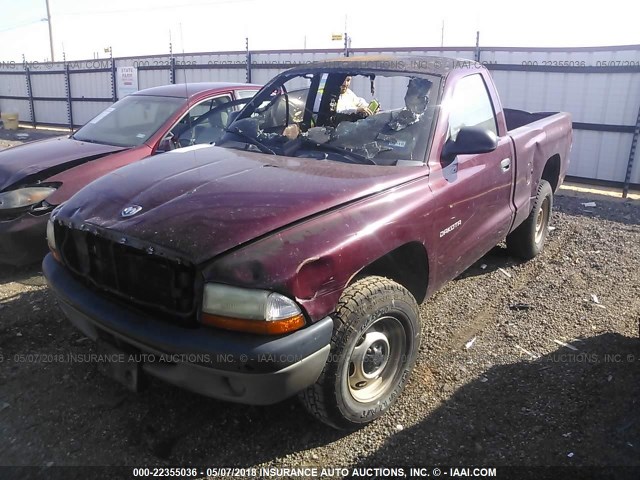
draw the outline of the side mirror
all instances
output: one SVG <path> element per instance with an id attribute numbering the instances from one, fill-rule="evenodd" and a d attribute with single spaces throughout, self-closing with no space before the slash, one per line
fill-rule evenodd
<path id="1" fill-rule="evenodd" d="M 498 140 L 495 134 L 491 131 L 475 127 L 462 127 L 459 131 L 455 141 L 449 139 L 445 144 L 442 150 L 442 159 L 448 162 L 452 161 L 457 155 L 487 153 L 495 150 L 498 144 Z"/>

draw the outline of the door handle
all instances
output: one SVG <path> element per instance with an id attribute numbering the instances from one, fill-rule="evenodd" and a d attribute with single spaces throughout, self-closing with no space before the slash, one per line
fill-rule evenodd
<path id="1" fill-rule="evenodd" d="M 503 159 L 500 163 L 500 165 L 502 172 L 506 172 L 510 169 L 511 163 L 511 159 L 509 158 L 505 158 L 507 159 Z"/>

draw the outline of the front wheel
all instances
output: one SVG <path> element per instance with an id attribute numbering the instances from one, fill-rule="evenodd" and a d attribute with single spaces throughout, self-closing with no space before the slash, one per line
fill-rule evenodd
<path id="1" fill-rule="evenodd" d="M 541 178 L 538 188 L 536 197 L 533 203 L 531 212 L 527 219 L 510 234 L 507 237 L 506 241 L 509 252 L 516 256 L 526 259 L 531 259 L 538 255 L 543 249 L 548 231 L 553 203 L 553 192 L 549 183 Z"/>
<path id="2" fill-rule="evenodd" d="M 420 326 L 418 306 L 413 296 L 402 286 L 386 278 L 372 276 L 359 280 L 345 290 L 339 302 L 334 319 L 335 323 L 330 356 L 317 382 L 302 392 L 300 398 L 304 406 L 322 422 L 341 429 L 353 429 L 377 419 L 391 406 L 403 389 L 417 357 L 420 341 Z"/>

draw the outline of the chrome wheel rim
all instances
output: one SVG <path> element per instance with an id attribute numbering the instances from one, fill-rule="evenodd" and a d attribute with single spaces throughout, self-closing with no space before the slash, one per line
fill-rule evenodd
<path id="1" fill-rule="evenodd" d="M 368 403 L 374 401 L 395 385 L 407 344 L 405 330 L 402 324 L 397 318 L 390 316 L 384 316 L 373 322 L 356 343 L 350 355 L 348 366 L 348 386 L 350 394 L 355 401 L 362 403 Z"/>
<path id="2" fill-rule="evenodd" d="M 541 207 L 537 215 L 536 219 L 535 242 L 540 243 L 544 236 L 548 222 L 549 210 L 549 198 L 545 198 Z"/>

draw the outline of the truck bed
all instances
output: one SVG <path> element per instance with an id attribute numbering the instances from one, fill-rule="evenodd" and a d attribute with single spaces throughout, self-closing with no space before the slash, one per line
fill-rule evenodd
<path id="1" fill-rule="evenodd" d="M 514 130 L 537 121 L 557 114 L 559 112 L 528 112 L 523 110 L 503 108 L 503 111 L 505 116 L 505 120 L 508 131 Z"/>
<path id="2" fill-rule="evenodd" d="M 570 113 L 542 112 L 531 113 L 526 111 L 503 108 L 508 134 L 512 138 L 515 155 L 515 165 L 513 198 L 516 214 L 512 230 L 522 223 L 530 213 L 531 199 L 536 196 L 538 181 L 543 175 L 543 168 L 557 169 L 556 175 L 549 176 L 558 179 L 557 184 L 551 184 L 554 191 L 560 186 L 568 168 L 568 151 L 571 145 L 572 129 L 572 123 Z"/>

